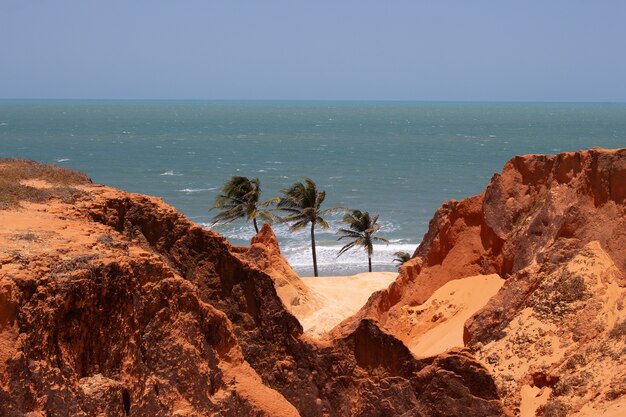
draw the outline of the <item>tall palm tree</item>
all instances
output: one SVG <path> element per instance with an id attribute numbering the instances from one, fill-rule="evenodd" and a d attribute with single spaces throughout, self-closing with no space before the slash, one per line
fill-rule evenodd
<path id="1" fill-rule="evenodd" d="M 229 223 L 241 218 L 245 218 L 246 222 L 252 220 L 256 233 L 260 232 L 257 222 L 257 217 L 261 218 L 267 222 L 271 223 L 273 219 L 271 214 L 266 210 L 260 209 L 260 206 L 266 206 L 270 202 L 259 203 L 261 191 L 259 178 L 250 179 L 242 176 L 233 176 L 224 185 L 220 190 L 220 194 L 216 197 L 215 202 L 211 210 L 221 210 L 221 212 L 212 218 L 213 224 L 221 222 L 225 223 Z"/>
<path id="2" fill-rule="evenodd" d="M 411 256 L 408 252 L 404 251 L 398 251 L 393 254 L 395 258 L 394 257 L 393 262 L 397 264 L 399 269 L 404 263 L 405 263 L 410 260 Z"/>
<path id="3" fill-rule="evenodd" d="M 275 200 L 277 204 L 277 209 L 286 213 L 286 216 L 281 218 L 281 222 L 292 223 L 289 227 L 289 231 L 296 231 L 310 225 L 311 244 L 314 272 L 314 277 L 318 276 L 315 240 L 315 228 L 318 224 L 322 229 L 329 229 L 329 224 L 322 216 L 339 209 L 331 208 L 322 210 L 321 206 L 325 199 L 326 195 L 325 191 L 318 191 L 315 182 L 309 178 L 305 178 L 304 182 L 297 182 L 288 188 L 281 190 L 283 196 Z"/>
<path id="4" fill-rule="evenodd" d="M 340 235 L 339 240 L 346 238 L 354 239 L 352 241 L 341 248 L 338 254 L 340 256 L 347 251 L 356 247 L 361 247 L 365 248 L 368 256 L 368 260 L 369 272 L 372 272 L 371 258 L 373 253 L 373 242 L 377 241 L 389 244 L 388 240 L 382 237 L 374 236 L 380 228 L 378 221 L 378 215 L 371 217 L 369 213 L 358 210 L 354 210 L 345 216 L 342 221 L 348 225 L 347 229 L 343 228 L 338 231 Z"/>

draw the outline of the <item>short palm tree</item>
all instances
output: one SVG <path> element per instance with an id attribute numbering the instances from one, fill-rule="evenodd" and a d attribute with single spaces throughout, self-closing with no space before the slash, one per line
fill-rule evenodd
<path id="1" fill-rule="evenodd" d="M 250 179 L 242 176 L 233 176 L 224 185 L 220 190 L 220 194 L 216 197 L 214 205 L 210 210 L 220 210 L 221 212 L 212 218 L 213 224 L 222 222 L 229 223 L 241 218 L 245 218 L 246 222 L 252 220 L 256 233 L 260 232 L 257 222 L 257 216 L 263 219 L 267 222 L 271 223 L 273 219 L 271 214 L 267 210 L 263 210 L 259 207 L 268 205 L 268 202 L 260 204 L 259 202 L 261 191 L 259 178 Z"/>
<path id="2" fill-rule="evenodd" d="M 374 236 L 380 228 L 378 221 L 378 215 L 371 217 L 369 213 L 358 210 L 354 210 L 350 213 L 345 215 L 342 221 L 348 225 L 347 229 L 343 228 L 338 231 L 340 235 L 339 240 L 346 238 L 353 239 L 352 241 L 341 248 L 338 254 L 340 256 L 350 249 L 357 247 L 361 247 L 365 248 L 368 256 L 368 262 L 369 272 L 372 272 L 371 258 L 373 253 L 373 246 L 374 240 L 388 244 L 388 240 L 382 237 Z"/>
<path id="3" fill-rule="evenodd" d="M 329 229 L 329 224 L 322 216 L 339 209 L 331 208 L 322 210 L 321 206 L 325 199 L 326 195 L 325 191 L 318 191 L 317 187 L 314 181 L 307 177 L 303 182 L 298 182 L 287 188 L 280 191 L 284 195 L 274 201 L 277 203 L 277 210 L 285 212 L 285 216 L 281 218 L 281 222 L 290 223 L 289 230 L 293 232 L 310 225 L 311 244 L 314 272 L 314 277 L 318 276 L 315 240 L 315 228 L 318 224 L 322 229 Z"/>
<path id="4" fill-rule="evenodd" d="M 398 251 L 393 254 L 395 258 L 394 257 L 393 262 L 397 264 L 399 268 L 411 258 L 411 256 L 408 252 L 404 251 Z"/>

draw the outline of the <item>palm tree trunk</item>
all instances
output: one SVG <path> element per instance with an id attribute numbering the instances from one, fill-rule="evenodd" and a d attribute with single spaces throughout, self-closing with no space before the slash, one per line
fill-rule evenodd
<path id="1" fill-rule="evenodd" d="M 311 224 L 311 241 L 312 253 L 314 272 L 314 277 L 318 277 L 317 261 L 316 256 L 315 235 L 314 231 L 315 225 L 313 221 Z"/>
<path id="2" fill-rule="evenodd" d="M 368 260 L 369 272 L 372 272 L 372 267 L 371 256 L 368 256 Z"/>
<path id="3" fill-rule="evenodd" d="M 259 229 L 257 223 L 256 217 L 253 217 L 253 222 L 255 230 L 257 234 L 259 233 Z"/>

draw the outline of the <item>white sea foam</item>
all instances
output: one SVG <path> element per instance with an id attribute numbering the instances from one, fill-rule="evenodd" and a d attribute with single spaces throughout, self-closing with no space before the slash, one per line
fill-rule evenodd
<path id="1" fill-rule="evenodd" d="M 184 174 L 176 172 L 172 170 L 169 170 L 164 172 L 158 175 L 162 176 L 181 176 Z"/>
<path id="2" fill-rule="evenodd" d="M 212 191 L 216 189 L 215 187 L 210 187 L 212 188 L 186 188 L 178 190 L 179 192 L 190 193 L 194 193 L 208 191 Z"/>
<path id="3" fill-rule="evenodd" d="M 70 161 L 70 159 L 68 158 L 60 158 L 62 159 L 57 159 L 56 162 L 60 163 Z"/>
<path id="4" fill-rule="evenodd" d="M 202 226 L 214 229 L 228 238 L 237 241 L 249 241 L 254 234 L 254 229 L 251 223 L 236 222 L 228 224 L 220 224 L 214 227 L 207 224 L 201 224 Z M 291 244 L 294 242 L 308 242 L 310 232 L 308 228 L 301 229 L 294 232 L 289 230 L 289 225 L 285 223 L 278 223 L 271 226 L 279 241 Z M 340 213 L 327 218 L 330 228 L 327 230 L 316 229 L 316 235 L 321 240 L 335 243 L 338 237 L 334 232 L 345 225 L 340 221 L 342 214 Z M 399 230 L 400 226 L 388 220 L 379 220 L 381 227 L 380 232 L 380 236 L 385 237 L 390 235 Z M 406 240 L 396 239 L 391 243 L 408 243 Z"/>
<path id="5" fill-rule="evenodd" d="M 338 257 L 338 252 L 345 245 L 343 241 L 337 242 L 337 236 L 332 232 L 317 230 L 316 235 L 316 251 L 318 263 L 318 268 L 321 274 L 330 275 L 350 275 L 367 270 L 367 259 L 366 252 L 361 248 L 351 250 Z M 295 232 L 290 232 L 287 224 L 275 224 L 273 229 L 279 241 L 284 256 L 298 273 L 303 276 L 309 276 L 313 274 L 312 267 L 312 259 L 309 229 L 305 228 Z M 404 251 L 412 254 L 419 244 L 400 239 L 393 239 L 388 245 L 375 243 L 372 261 L 373 269 L 392 271 L 396 268 L 393 262 L 395 252 Z M 204 227 L 214 230 L 241 244 L 246 245 L 254 235 L 254 227 L 250 224 L 233 223 L 226 225 L 213 225 L 209 222 L 199 223 Z M 381 232 L 386 226 L 389 230 L 398 228 L 389 222 L 383 225 Z M 337 226 L 336 221 L 331 221 L 331 230 L 336 230 Z"/>
<path id="6" fill-rule="evenodd" d="M 318 262 L 318 266 L 355 265 L 367 264 L 367 255 L 364 249 L 358 248 L 348 251 L 338 257 L 338 254 L 343 245 L 316 245 L 316 250 Z M 394 257 L 394 253 L 400 251 L 405 251 L 412 254 L 419 244 L 413 243 L 410 244 L 404 243 L 402 244 L 375 244 L 372 259 L 372 265 L 391 265 Z M 307 267 L 311 265 L 312 261 L 312 257 L 310 244 L 282 248 L 283 253 L 293 267 Z"/>
<path id="7" fill-rule="evenodd" d="M 364 249 L 360 248 L 348 251 L 338 257 L 338 253 L 342 246 L 338 245 L 316 245 L 316 250 L 318 265 L 318 270 L 321 275 L 352 275 L 361 272 L 366 272 L 368 268 L 368 262 L 367 255 Z M 374 245 L 374 249 L 372 259 L 372 269 L 379 271 L 395 271 L 397 267 L 393 262 L 395 252 L 401 251 L 405 251 L 412 254 L 419 244 L 408 244 L 404 244 Z M 312 257 L 310 245 L 303 245 L 295 247 L 287 247 L 283 248 L 283 254 L 295 270 L 302 276 L 313 276 Z"/>

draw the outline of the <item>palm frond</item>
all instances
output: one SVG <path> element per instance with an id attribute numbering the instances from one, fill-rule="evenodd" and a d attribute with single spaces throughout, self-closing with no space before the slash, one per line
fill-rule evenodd
<path id="1" fill-rule="evenodd" d="M 210 210 L 217 210 L 221 211 L 211 219 L 213 224 L 224 222 L 229 223 L 239 219 L 252 220 L 256 217 L 266 217 L 259 208 L 259 201 L 261 190 L 259 178 L 250 179 L 242 176 L 233 176 L 220 188 L 220 193 L 215 199 L 214 204 Z"/>
<path id="2" fill-rule="evenodd" d="M 329 229 L 330 227 L 330 225 L 326 220 L 322 218 L 318 218 L 317 220 L 317 224 L 319 224 L 322 229 L 325 230 Z"/>
<path id="3" fill-rule="evenodd" d="M 295 222 L 289 226 L 289 230 L 293 232 L 293 231 L 297 231 L 302 229 L 308 225 L 310 223 L 306 220 L 300 220 Z"/>
<path id="4" fill-rule="evenodd" d="M 349 250 L 356 246 L 356 242 L 350 242 L 342 247 L 339 251 L 337 257 L 341 256 L 342 255 Z"/>
<path id="5" fill-rule="evenodd" d="M 362 235 L 357 232 L 345 229 L 339 229 L 337 233 L 341 236 L 336 240 L 340 240 L 344 238 L 360 238 L 361 236 Z"/>
<path id="6" fill-rule="evenodd" d="M 378 222 L 379 215 L 370 216 L 369 212 L 363 212 L 359 210 L 353 210 L 345 214 L 342 221 L 348 227 L 339 229 L 338 233 L 340 236 L 338 240 L 346 238 L 354 240 L 340 249 L 338 256 L 344 253 L 348 250 L 357 246 L 362 247 L 366 250 L 368 257 L 371 257 L 373 250 L 373 242 L 376 241 L 387 243 L 390 241 L 382 237 L 374 236 L 380 229 L 380 225 Z"/>
<path id="7" fill-rule="evenodd" d="M 276 197 L 269 199 L 261 203 L 260 205 L 264 207 L 269 207 L 269 206 L 277 204 L 280 200 L 280 198 Z"/>
<path id="8" fill-rule="evenodd" d="M 394 253 L 394 257 L 393 262 L 398 264 L 398 268 L 399 267 L 403 264 L 411 259 L 411 255 L 408 252 L 404 251 L 398 251 Z"/>
<path id="9" fill-rule="evenodd" d="M 374 236 L 373 239 L 373 240 L 378 241 L 383 243 L 388 244 L 390 243 L 388 239 L 381 237 Z"/>

